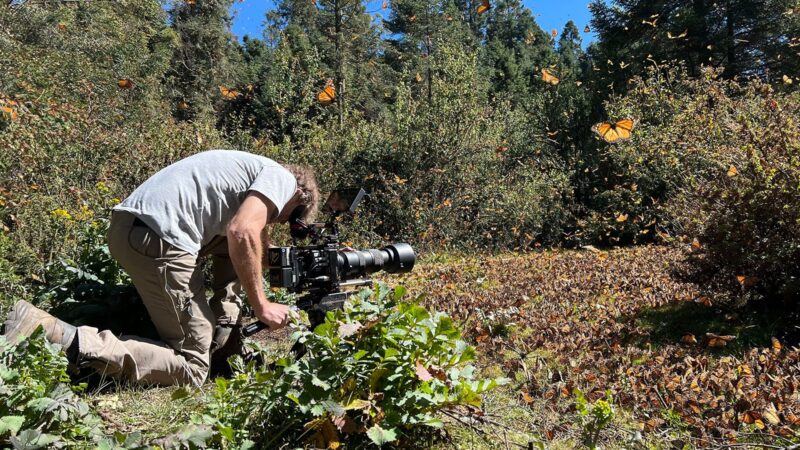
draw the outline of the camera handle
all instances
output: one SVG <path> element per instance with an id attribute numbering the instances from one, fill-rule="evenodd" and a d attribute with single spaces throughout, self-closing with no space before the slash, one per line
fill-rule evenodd
<path id="1" fill-rule="evenodd" d="M 339 291 L 338 289 L 332 292 L 326 291 L 313 291 L 299 298 L 296 303 L 297 308 L 307 312 L 309 317 L 310 327 L 312 330 L 320 324 L 324 322 L 326 313 L 343 307 L 344 302 L 351 296 L 357 293 L 357 291 Z M 269 328 L 267 325 L 260 321 L 256 321 L 242 328 L 242 336 L 249 337 L 258 332 Z M 372 286 L 372 279 L 363 279 L 361 280 L 353 280 L 349 282 L 341 283 L 339 287 L 368 286 Z"/>

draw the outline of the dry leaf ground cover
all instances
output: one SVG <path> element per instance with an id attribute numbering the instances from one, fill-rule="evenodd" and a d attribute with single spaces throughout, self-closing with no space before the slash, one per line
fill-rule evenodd
<path id="1" fill-rule="evenodd" d="M 575 389 L 580 389 L 592 401 L 603 397 L 610 390 L 616 406 L 630 420 L 607 433 L 607 439 L 624 439 L 631 445 L 659 442 L 670 447 L 711 447 L 744 442 L 785 445 L 797 440 L 800 411 L 798 349 L 785 340 L 790 323 L 784 313 L 738 312 L 722 307 L 715 296 L 677 278 L 674 270 L 683 258 L 683 249 L 648 246 L 610 251 L 552 251 L 522 255 L 503 255 L 487 257 L 433 257 L 398 282 L 426 298 L 424 302 L 457 318 L 482 353 L 486 371 L 500 371 L 515 381 L 507 400 L 487 407 L 487 413 L 512 429 L 538 434 L 544 441 L 574 439 L 580 432 L 575 421 Z M 517 407 L 527 407 L 531 413 L 520 416 Z"/>

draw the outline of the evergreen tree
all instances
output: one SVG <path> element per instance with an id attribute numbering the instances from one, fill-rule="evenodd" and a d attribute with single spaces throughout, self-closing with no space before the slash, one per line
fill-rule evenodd
<path id="1" fill-rule="evenodd" d="M 422 88 L 418 92 L 428 99 L 429 103 L 433 101 L 433 90 L 435 73 L 433 69 L 434 65 L 429 58 L 436 58 L 438 47 L 454 45 L 466 48 L 475 47 L 477 43 L 464 21 L 460 19 L 462 12 L 449 0 L 424 1 L 420 0 L 392 0 L 391 5 L 392 9 L 388 20 L 384 21 L 384 26 L 391 36 L 387 41 L 387 47 L 383 58 L 399 77 L 407 77 L 409 83 L 414 83 Z"/>
<path id="2" fill-rule="evenodd" d="M 600 38 L 596 55 L 598 61 L 605 61 L 598 66 L 618 88 L 633 74 L 642 73 L 646 65 L 672 61 L 683 61 L 692 75 L 697 76 L 702 65 L 724 66 L 726 77 L 745 76 L 770 77 L 770 72 L 785 71 L 786 66 L 797 67 L 800 56 L 790 45 L 798 30 L 798 20 L 787 13 L 797 8 L 795 0 L 728 0 L 716 2 L 711 0 L 617 0 L 610 5 L 600 0 L 595 0 L 590 6 L 594 17 L 592 23 Z"/>
<path id="3" fill-rule="evenodd" d="M 173 58 L 172 68 L 168 75 L 168 79 L 177 117 L 188 119 L 204 114 L 209 114 L 226 101 L 220 91 L 221 85 L 232 89 L 236 87 L 241 65 L 237 43 L 230 30 L 232 20 L 229 10 L 234 0 L 197 0 L 192 3 L 179 0 L 174 0 L 169 12 L 169 19 L 179 38 L 179 43 Z"/>
<path id="4" fill-rule="evenodd" d="M 544 88 L 541 82 L 541 70 L 556 63 L 556 56 L 554 52 L 551 37 L 537 25 L 529 9 L 525 8 L 519 0 L 501 0 L 490 10 L 486 31 L 485 64 L 488 69 L 494 92 L 507 92 L 516 101 L 526 101 L 530 93 Z"/>
<path id="5" fill-rule="evenodd" d="M 570 20 L 565 26 L 560 36 L 558 43 L 558 53 L 561 61 L 562 71 L 566 71 L 574 75 L 580 75 L 581 69 L 581 64 L 584 58 L 584 53 L 582 47 L 582 39 L 579 31 L 574 22 Z"/>
<path id="6" fill-rule="evenodd" d="M 380 69 L 377 65 L 378 56 L 381 52 L 380 30 L 376 27 L 362 0 L 321 0 L 317 2 L 310 2 L 306 0 L 283 0 L 277 4 L 276 10 L 267 15 L 268 28 L 272 41 L 289 27 L 293 27 L 304 34 L 319 60 L 321 70 L 318 89 L 323 89 L 327 78 L 334 79 L 337 95 L 335 107 L 341 125 L 352 106 L 371 115 L 375 114 L 376 105 L 375 98 L 382 98 Z"/>

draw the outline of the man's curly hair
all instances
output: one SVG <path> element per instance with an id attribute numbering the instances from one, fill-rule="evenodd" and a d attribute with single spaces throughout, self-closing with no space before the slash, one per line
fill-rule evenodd
<path id="1" fill-rule="evenodd" d="M 284 164 L 283 166 L 295 176 L 297 182 L 297 186 L 301 191 L 301 202 L 306 208 L 303 216 L 303 220 L 308 223 L 314 220 L 318 212 L 320 196 L 316 179 L 314 172 L 310 167 L 293 164 Z"/>

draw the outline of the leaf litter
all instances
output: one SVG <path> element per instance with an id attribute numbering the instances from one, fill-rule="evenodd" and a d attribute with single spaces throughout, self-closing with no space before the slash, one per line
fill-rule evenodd
<path id="1" fill-rule="evenodd" d="M 519 403 L 534 409 L 547 408 L 560 417 L 574 410 L 574 389 L 580 389 L 591 402 L 605 397 L 606 390 L 610 391 L 616 404 L 631 412 L 641 433 L 652 433 L 676 426 L 688 431 L 701 447 L 716 443 L 734 443 L 755 432 L 774 439 L 795 437 L 800 421 L 800 352 L 774 337 L 761 345 L 737 344 L 736 335 L 710 331 L 696 335 L 677 328 L 674 339 L 659 339 L 640 317 L 649 312 L 674 305 L 698 308 L 717 308 L 713 293 L 701 292 L 697 285 L 676 279 L 673 269 L 683 260 L 684 250 L 659 245 L 606 251 L 550 251 L 516 255 L 452 258 L 420 264 L 413 273 L 390 281 L 407 286 L 413 295 L 425 294 L 425 303 L 453 316 L 482 352 L 483 361 L 500 364 L 510 377 L 524 370 L 519 392 Z M 550 439 L 570 432 L 570 423 L 557 422 L 544 425 L 543 435 Z M 527 356 L 540 355 L 539 376 L 528 376 Z M 730 319 L 738 316 L 714 310 L 714 314 Z M 421 377 L 431 376 L 421 366 L 418 372 Z M 511 352 L 520 356 L 511 359 L 500 356 Z"/>

